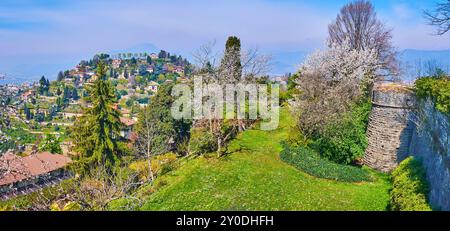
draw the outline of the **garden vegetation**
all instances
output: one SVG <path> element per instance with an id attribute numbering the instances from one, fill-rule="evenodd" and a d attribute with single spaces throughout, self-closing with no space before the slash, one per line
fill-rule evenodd
<path id="1" fill-rule="evenodd" d="M 357 167 L 345 165 L 341 165 L 328 160 L 322 157 L 317 153 L 313 150 L 306 147 L 297 147 L 293 148 L 285 145 L 285 149 L 281 152 L 280 157 L 282 160 L 311 175 L 316 177 L 321 178 L 345 182 L 358 182 L 371 181 L 371 177 L 368 171 Z"/>
<path id="2" fill-rule="evenodd" d="M 422 98 L 429 97 L 435 102 L 436 109 L 443 113 L 450 115 L 450 77 L 445 75 L 440 76 L 419 78 L 415 83 L 416 91 L 417 95 Z"/>
<path id="3" fill-rule="evenodd" d="M 391 210 L 398 211 L 430 211 L 431 209 L 427 202 L 427 196 L 429 188 L 428 184 L 425 178 L 425 173 L 421 165 L 421 161 L 412 157 L 409 157 L 402 162 L 392 173 L 393 188 L 390 194 L 390 202 Z"/>

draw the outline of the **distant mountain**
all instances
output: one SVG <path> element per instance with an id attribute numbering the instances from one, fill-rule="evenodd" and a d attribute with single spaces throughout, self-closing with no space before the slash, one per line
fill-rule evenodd
<path id="1" fill-rule="evenodd" d="M 294 52 L 275 52 L 271 54 L 272 57 L 270 74 L 273 75 L 282 75 L 288 73 L 295 73 L 298 69 L 301 64 L 305 60 L 307 56 L 310 52 L 304 51 L 296 51 Z"/>
<path id="2" fill-rule="evenodd" d="M 85 57 L 81 55 L 36 55 L 34 56 L 28 56 L 6 57 L 0 57 L 0 73 L 6 74 L 5 79 L 1 80 L 0 84 L 9 83 L 19 83 L 27 81 L 34 81 L 39 79 L 43 75 L 51 79 L 55 79 L 59 71 L 63 71 L 72 68 Z"/>
<path id="3" fill-rule="evenodd" d="M 6 58 L 0 58 L 0 73 L 4 73 L 11 78 L 2 80 L 3 83 L 8 82 L 22 82 L 26 80 L 38 80 L 43 75 L 51 79 L 56 78 L 58 71 L 69 69 L 76 65 L 81 59 L 86 59 L 86 55 L 75 55 L 70 57 L 64 56 L 50 56 Z M 450 71 L 450 50 L 442 50 L 434 51 L 407 49 L 399 52 L 399 58 L 406 70 L 404 79 L 408 81 L 412 81 L 417 73 L 416 69 L 417 63 L 421 63 L 422 70 L 426 70 L 431 64 L 440 67 L 446 71 Z M 288 73 L 295 73 L 306 58 L 312 52 L 308 51 L 278 52 L 267 52 L 272 55 L 271 69 L 269 75 L 282 75 Z M 157 53 L 161 49 L 150 43 L 142 43 L 126 49 L 117 50 L 106 52 L 110 54 L 127 53 L 141 53 L 145 52 L 150 53 Z"/>
<path id="4" fill-rule="evenodd" d="M 450 50 L 441 50 L 433 51 L 423 50 L 405 49 L 399 53 L 399 59 L 404 67 L 408 73 L 406 73 L 406 79 L 410 80 L 416 67 L 419 62 L 422 66 L 422 70 L 424 70 L 430 66 L 439 67 L 446 71 L 450 71 Z M 295 52 L 276 52 L 272 53 L 272 66 L 271 75 L 281 75 L 289 72 L 293 73 L 297 71 L 299 67 L 311 52 L 303 51 L 299 51 Z"/>
<path id="5" fill-rule="evenodd" d="M 422 50 L 406 49 L 399 53 L 399 59 L 404 70 L 403 77 L 404 81 L 410 82 L 414 81 L 417 77 L 418 73 L 422 75 L 428 75 L 431 69 L 440 68 L 445 71 L 449 73 L 450 71 L 450 50 L 437 50 L 433 51 L 427 50 Z"/>
<path id="6" fill-rule="evenodd" d="M 435 61 L 442 65 L 446 66 L 450 65 L 450 50 L 438 50 L 434 51 L 422 50 L 407 49 L 402 51 L 399 55 L 401 60 L 405 62 L 410 62 L 412 63 L 418 61 L 426 62 L 427 61 Z"/>

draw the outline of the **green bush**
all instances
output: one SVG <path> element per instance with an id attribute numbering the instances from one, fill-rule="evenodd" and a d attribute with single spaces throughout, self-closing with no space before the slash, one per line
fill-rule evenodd
<path id="1" fill-rule="evenodd" d="M 426 77 L 417 79 L 415 83 L 416 93 L 418 96 L 423 98 L 427 97 L 431 97 L 435 103 L 436 108 L 443 113 L 450 114 L 450 77 L 446 76 L 441 76 L 439 77 Z"/>
<path id="2" fill-rule="evenodd" d="M 125 197 L 123 198 L 119 198 L 108 203 L 107 208 L 108 211 L 129 211 L 138 210 L 139 208 L 139 203 L 134 199 Z"/>
<path id="3" fill-rule="evenodd" d="M 216 151 L 217 147 L 217 142 L 214 137 L 209 132 L 202 128 L 194 128 L 192 129 L 191 130 L 191 135 L 189 143 L 189 148 L 190 154 L 199 155 L 200 155 L 211 152 Z"/>
<path id="4" fill-rule="evenodd" d="M 431 211 L 431 209 L 427 202 L 428 184 L 425 178 L 425 174 L 420 161 L 413 158 L 414 157 L 410 157 L 405 160 L 392 172 L 393 188 L 390 193 L 391 210 L 396 211 Z"/>
<path id="5" fill-rule="evenodd" d="M 354 106 L 350 112 L 346 114 L 340 120 L 329 124 L 324 131 L 314 137 L 314 141 L 311 146 L 315 150 L 322 156 L 337 163 L 344 164 L 349 164 L 353 162 L 357 159 L 363 156 L 367 145 L 366 130 L 369 116 L 371 109 L 371 103 L 368 101 L 364 101 Z"/>
<path id="6" fill-rule="evenodd" d="M 371 181 L 372 179 L 368 171 L 357 167 L 337 164 L 321 157 L 313 150 L 306 147 L 295 147 L 295 148 L 284 145 L 284 148 L 279 157 L 284 161 L 309 174 L 316 177 L 321 178 L 328 179 L 345 182 L 358 182 Z"/>
<path id="7" fill-rule="evenodd" d="M 176 154 L 172 153 L 166 153 L 166 154 L 154 156 L 151 161 L 151 168 L 153 172 L 154 176 L 161 175 L 171 171 L 175 168 L 174 164 L 177 159 L 177 158 Z M 148 178 L 150 174 L 149 170 L 148 161 L 149 160 L 141 160 L 137 161 L 134 161 L 127 167 L 136 173 L 138 174 L 139 179 L 140 179 L 144 181 L 150 180 Z"/>
<path id="8" fill-rule="evenodd" d="M 289 126 L 288 129 L 288 133 L 287 137 L 285 141 L 287 145 L 295 147 L 302 146 L 306 146 L 311 144 L 311 140 L 310 140 L 305 136 L 303 135 L 301 130 L 297 127 L 299 126 Z"/>

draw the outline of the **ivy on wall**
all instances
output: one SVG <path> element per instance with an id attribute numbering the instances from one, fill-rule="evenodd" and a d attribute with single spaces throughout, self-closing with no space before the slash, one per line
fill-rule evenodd
<path id="1" fill-rule="evenodd" d="M 436 107 L 440 112 L 450 115 L 450 76 L 441 76 L 439 77 L 425 77 L 418 79 L 415 83 L 417 97 L 418 96 L 421 98 L 431 97 L 434 102 Z"/>

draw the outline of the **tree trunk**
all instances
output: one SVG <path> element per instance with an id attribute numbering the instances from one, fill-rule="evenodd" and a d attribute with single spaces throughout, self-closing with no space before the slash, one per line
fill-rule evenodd
<path id="1" fill-rule="evenodd" d="M 148 161 L 149 175 L 152 183 L 154 180 L 154 176 L 151 165 L 151 160 L 150 145 L 150 141 L 147 141 L 147 155 Z"/>
<path id="2" fill-rule="evenodd" d="M 154 180 L 154 176 L 151 166 L 151 160 L 149 157 L 148 161 L 149 173 L 151 181 L 152 183 Z"/>
<path id="3" fill-rule="evenodd" d="M 217 148 L 217 152 L 218 158 L 220 158 L 222 153 L 221 152 L 221 142 L 222 144 L 221 139 L 219 136 L 217 139 L 217 143 L 218 147 Z"/>

